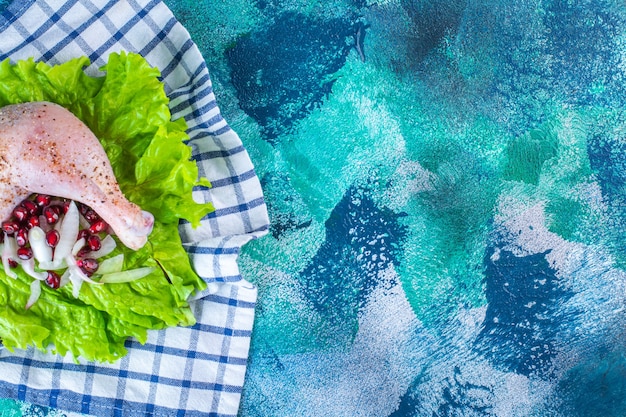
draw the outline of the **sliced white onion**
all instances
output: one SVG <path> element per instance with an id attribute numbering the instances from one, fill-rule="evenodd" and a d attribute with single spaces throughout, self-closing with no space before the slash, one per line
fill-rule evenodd
<path id="1" fill-rule="evenodd" d="M 101 242 L 101 248 L 98 250 L 90 253 L 89 257 L 96 259 L 109 255 L 116 247 L 116 243 L 114 239 L 108 234 Z"/>
<path id="2" fill-rule="evenodd" d="M 67 266 L 64 259 L 58 259 L 60 260 L 45 262 L 40 262 L 38 265 L 40 269 L 49 270 L 58 270 L 66 268 Z"/>
<path id="3" fill-rule="evenodd" d="M 79 212 L 79 223 L 82 228 L 87 229 L 90 227 L 90 224 L 88 220 Z"/>
<path id="4" fill-rule="evenodd" d="M 62 269 L 67 267 L 66 258 L 57 258 L 55 251 L 55 256 L 53 261 L 45 262 L 40 262 L 38 266 L 42 269 L 51 270 L 57 270 Z M 71 251 L 71 255 L 74 256 L 83 248 L 86 242 L 85 238 L 81 238 L 76 241 L 72 247 Z"/>
<path id="5" fill-rule="evenodd" d="M 66 272 L 67 272 L 69 281 L 70 282 L 72 283 L 72 293 L 74 298 L 78 298 L 79 296 L 80 289 L 84 281 L 77 275 L 72 273 L 72 271 L 69 267 Z"/>
<path id="6" fill-rule="evenodd" d="M 65 260 L 67 264 L 70 271 L 70 277 L 74 275 L 84 281 L 88 282 L 92 284 L 96 284 L 98 285 L 103 283 L 93 280 L 84 273 L 78 266 L 74 257 L 71 254 L 66 256 Z"/>
<path id="7" fill-rule="evenodd" d="M 29 309 L 39 298 L 41 294 L 41 281 L 39 280 L 34 280 L 31 282 L 30 289 L 30 295 L 25 306 L 25 309 Z"/>
<path id="8" fill-rule="evenodd" d="M 68 269 L 66 269 L 62 275 L 61 274 L 59 288 L 61 288 L 68 284 L 70 281 L 70 270 Z"/>
<path id="9" fill-rule="evenodd" d="M 31 228 L 28 232 L 28 237 L 31 248 L 33 251 L 33 256 L 39 263 L 44 262 L 49 262 L 52 260 L 52 256 L 53 252 L 51 247 L 46 243 L 46 234 L 41 227 L 36 226 Z"/>
<path id="10" fill-rule="evenodd" d="M 121 253 L 115 256 L 106 259 L 100 262 L 99 266 L 96 272 L 101 275 L 105 274 L 121 272 L 123 268 L 124 254 Z"/>
<path id="11" fill-rule="evenodd" d="M 34 259 L 30 258 L 32 259 L 24 260 L 20 259 L 19 263 L 24 271 L 30 276 L 38 280 L 45 280 L 47 277 L 47 272 L 41 272 L 35 271 L 35 266 Z"/>
<path id="12" fill-rule="evenodd" d="M 11 269 L 9 262 L 10 259 L 17 260 L 17 244 L 14 238 L 9 236 L 4 232 L 4 243 L 2 251 L 2 262 L 4 270 L 7 276 L 13 278 L 17 278 L 17 274 Z"/>
<path id="13" fill-rule="evenodd" d="M 107 274 L 103 274 L 99 282 L 108 284 L 113 283 L 125 283 L 134 281 L 142 278 L 148 275 L 154 271 L 155 267 L 139 267 L 141 268 L 132 269 L 119 272 L 111 273 Z"/>
<path id="14" fill-rule="evenodd" d="M 71 201 L 67 212 L 63 218 L 62 223 L 59 229 L 60 237 L 59 241 L 55 249 L 53 258 L 54 262 L 58 262 L 70 255 L 74 245 L 75 244 L 79 229 L 79 212 L 75 203 Z"/>
<path id="15" fill-rule="evenodd" d="M 86 239 L 83 237 L 82 237 L 76 241 L 72 248 L 71 253 L 74 256 L 76 256 L 80 250 L 84 247 L 86 243 Z"/>

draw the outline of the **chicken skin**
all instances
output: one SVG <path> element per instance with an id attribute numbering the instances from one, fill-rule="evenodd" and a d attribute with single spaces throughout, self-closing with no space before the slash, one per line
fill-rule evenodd
<path id="1" fill-rule="evenodd" d="M 14 207 L 33 193 L 47 194 L 74 200 L 90 206 L 111 228 L 123 244 L 132 249 L 139 249 L 145 244 L 152 229 L 154 217 L 126 199 L 119 187 L 107 156 L 99 141 L 87 126 L 62 106 L 47 102 L 33 102 L 0 107 L 0 220 L 9 218 Z"/>

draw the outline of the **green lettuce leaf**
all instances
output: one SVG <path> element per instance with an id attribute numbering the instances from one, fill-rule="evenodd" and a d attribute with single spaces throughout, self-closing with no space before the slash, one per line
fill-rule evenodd
<path id="1" fill-rule="evenodd" d="M 73 297 L 71 283 L 57 291 L 44 286 L 40 299 L 28 310 L 24 309 L 33 280 L 17 268 L 18 279 L 9 278 L 0 267 L 0 339 L 9 350 L 31 346 L 97 361 L 115 361 L 126 353 L 124 342 L 129 336 L 145 343 L 148 330 L 180 325 L 191 325 L 196 322 L 187 301 L 191 294 L 206 287 L 205 283 L 193 270 L 178 233 L 178 221 L 184 219 L 195 225 L 214 208 L 209 204 L 198 204 L 192 197 L 192 189 L 198 185 L 211 186 L 207 179 L 199 178 L 197 166 L 191 159 L 191 149 L 185 143 L 188 139 L 185 120 L 172 121 L 168 100 L 158 69 L 152 67 L 139 54 L 123 53 L 110 55 L 108 62 L 102 69 L 104 76 L 90 77 L 83 70 L 91 62 L 84 56 L 53 67 L 30 59 L 11 63 L 8 59 L 0 63 L 0 106 L 33 101 L 50 101 L 66 107 L 87 125 L 99 139 L 108 156 L 121 189 L 127 198 L 155 216 L 155 225 L 147 244 L 138 251 L 133 251 L 120 244 L 110 257 L 123 252 L 125 270 L 145 266 L 156 267 L 150 275 L 132 283 L 95 285 L 83 283 L 78 300 Z"/>

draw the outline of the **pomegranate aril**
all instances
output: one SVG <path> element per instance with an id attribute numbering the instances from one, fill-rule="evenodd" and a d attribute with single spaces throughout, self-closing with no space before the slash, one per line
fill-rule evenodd
<path id="1" fill-rule="evenodd" d="M 84 215 L 85 219 L 91 224 L 101 219 L 100 218 L 99 216 L 94 210 L 90 209 L 86 211 L 86 212 Z"/>
<path id="2" fill-rule="evenodd" d="M 89 231 L 94 234 L 99 233 L 106 230 L 108 226 L 105 221 L 101 220 L 99 220 L 95 222 L 89 227 Z"/>
<path id="3" fill-rule="evenodd" d="M 65 200 L 61 206 L 63 214 L 67 214 L 67 213 L 69 209 L 69 205 L 70 207 L 71 201 L 69 200 Z"/>
<path id="4" fill-rule="evenodd" d="M 33 255 L 33 250 L 29 247 L 21 247 L 17 249 L 17 254 L 20 259 L 25 260 L 31 259 Z"/>
<path id="5" fill-rule="evenodd" d="M 38 214 L 38 210 L 39 208 L 37 204 L 31 200 L 25 200 L 21 203 L 21 207 L 23 207 L 27 210 L 29 215 L 34 216 L 32 215 Z"/>
<path id="6" fill-rule="evenodd" d="M 91 251 L 96 251 L 100 249 L 102 245 L 100 237 L 96 235 L 90 235 L 87 239 L 87 245 Z"/>
<path id="7" fill-rule="evenodd" d="M 43 214 L 46 219 L 47 224 L 53 224 L 57 223 L 60 217 L 61 212 L 61 208 L 59 206 L 53 205 L 48 205 L 50 206 L 46 206 L 43 210 Z"/>
<path id="8" fill-rule="evenodd" d="M 36 226 L 40 226 L 40 221 L 39 216 L 35 215 L 33 215 L 27 219 L 26 226 L 27 228 L 31 228 Z"/>
<path id="9" fill-rule="evenodd" d="M 17 245 L 21 247 L 26 245 L 28 242 L 28 233 L 26 229 L 19 229 L 15 234 L 15 238 Z"/>
<path id="10" fill-rule="evenodd" d="M 99 265 L 98 261 L 92 258 L 84 258 L 86 259 L 79 260 L 77 261 L 77 265 L 82 269 L 85 274 L 89 276 L 93 275 L 96 271 L 98 269 Z"/>
<path id="11" fill-rule="evenodd" d="M 9 221 L 4 221 L 2 224 L 2 230 L 9 235 L 13 235 L 16 231 L 20 229 L 20 226 L 18 222 L 11 220 L 7 220 Z"/>
<path id="12" fill-rule="evenodd" d="M 88 229 L 80 229 L 77 236 L 77 240 L 79 240 L 83 237 L 86 241 L 90 235 L 91 235 Z"/>
<path id="13" fill-rule="evenodd" d="M 16 220 L 20 222 L 26 220 L 29 216 L 29 212 L 27 208 L 22 206 L 17 206 L 19 207 L 14 208 L 12 212 L 13 218 L 14 216 Z"/>
<path id="14" fill-rule="evenodd" d="M 43 194 L 37 194 L 35 197 L 35 202 L 38 206 L 43 207 L 48 206 L 53 198 L 49 195 Z"/>
<path id="15" fill-rule="evenodd" d="M 54 289 L 58 289 L 60 285 L 60 281 L 61 281 L 60 277 L 56 272 L 52 271 L 47 271 L 48 274 L 45 280 L 45 283 L 50 287 Z"/>
<path id="16" fill-rule="evenodd" d="M 85 246 L 78 251 L 76 255 L 77 258 L 83 258 L 87 256 L 91 251 L 87 246 Z"/>
<path id="17" fill-rule="evenodd" d="M 13 259 L 10 259 L 8 260 L 10 268 L 15 268 L 19 265 L 17 261 Z"/>
<path id="18" fill-rule="evenodd" d="M 60 239 L 60 233 L 56 230 L 52 229 L 46 233 L 46 237 L 45 237 L 47 245 L 53 248 L 57 245 Z"/>
<path id="19" fill-rule="evenodd" d="M 81 203 L 77 202 L 76 202 L 78 210 L 79 210 L 80 214 L 82 214 L 84 217 L 89 209 L 89 207 Z"/>

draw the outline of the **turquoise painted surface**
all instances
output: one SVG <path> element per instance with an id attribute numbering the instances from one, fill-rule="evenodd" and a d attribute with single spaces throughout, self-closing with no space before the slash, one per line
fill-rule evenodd
<path id="1" fill-rule="evenodd" d="M 0 402 L 0 410 L 2 410 L 2 414 L 0 414 L 3 417 L 18 417 L 22 416 L 21 407 L 17 402 L 6 399 L 2 399 Z"/>
<path id="2" fill-rule="evenodd" d="M 44 407 L 27 403 L 15 401 L 8 399 L 0 399 L 0 417 L 69 417 L 65 413 Z"/>
<path id="3" fill-rule="evenodd" d="M 392 1 L 343 1 L 303 3 L 283 1 L 243 2 L 232 8 L 239 24 L 224 22 L 208 3 L 197 6 L 209 11 L 182 19 L 188 27 L 209 27 L 200 44 L 208 59 L 223 113 L 246 143 L 264 186 L 273 223 L 271 236 L 246 246 L 241 261 L 246 276 L 260 287 L 260 301 L 241 416 L 308 415 L 312 416 L 531 415 L 623 415 L 626 409 L 624 320 L 623 221 L 624 57 L 623 31 L 626 17 L 615 2 L 526 2 Z"/>
<path id="4" fill-rule="evenodd" d="M 626 15 L 620 2 L 593 0 L 583 2 L 366 0 L 298 1 L 262 0 L 210 1 L 172 0 L 166 2 L 189 31 L 207 59 L 221 111 L 245 143 L 262 181 L 272 221 L 271 235 L 245 246 L 240 262 L 245 277 L 259 286 L 260 297 L 240 416 L 622 416 L 626 414 L 625 259 L 626 156 L 625 41 Z"/>

